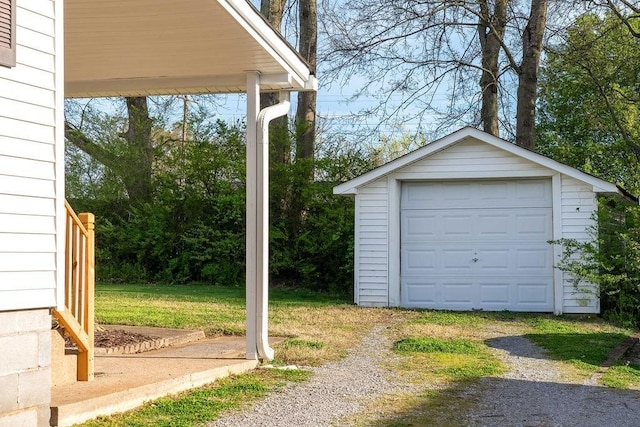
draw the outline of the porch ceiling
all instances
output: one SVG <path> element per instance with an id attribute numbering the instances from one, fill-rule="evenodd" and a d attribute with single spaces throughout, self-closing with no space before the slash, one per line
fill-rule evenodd
<path id="1" fill-rule="evenodd" d="M 318 85 L 306 64 L 280 35 L 262 19 L 258 11 L 245 0 L 65 0 L 65 97 L 135 96 L 186 93 L 225 93 L 246 91 L 246 71 L 258 71 L 261 75 L 261 89 L 266 90 L 314 90 Z"/>

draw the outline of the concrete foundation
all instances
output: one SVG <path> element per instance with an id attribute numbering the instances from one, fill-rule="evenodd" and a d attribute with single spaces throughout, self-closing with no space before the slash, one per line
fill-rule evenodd
<path id="1" fill-rule="evenodd" d="M 15 311 L 0 312 L 0 427 L 29 426 L 48 426 L 50 415 L 51 385 L 51 316 L 48 309 L 35 309 Z"/>

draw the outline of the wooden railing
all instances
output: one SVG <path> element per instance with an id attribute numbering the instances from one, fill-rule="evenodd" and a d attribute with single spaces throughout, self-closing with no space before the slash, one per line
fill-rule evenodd
<path id="1" fill-rule="evenodd" d="M 90 213 L 82 213 L 77 215 L 65 200 L 66 212 L 65 288 L 65 309 L 61 311 L 54 310 L 54 315 L 78 347 L 78 358 L 77 381 L 91 381 L 94 377 L 94 306 L 95 260 L 94 215 Z"/>

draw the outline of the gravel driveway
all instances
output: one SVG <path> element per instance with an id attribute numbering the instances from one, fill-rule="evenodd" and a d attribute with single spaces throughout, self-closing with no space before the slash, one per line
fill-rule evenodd
<path id="1" fill-rule="evenodd" d="M 640 426 L 640 393 L 636 391 L 624 391 L 576 383 L 566 379 L 560 363 L 546 359 L 542 350 L 523 336 L 500 336 L 486 341 L 509 366 L 509 371 L 499 377 L 485 378 L 461 392 L 464 397 L 478 403 L 462 424 L 469 426 L 521 426 L 525 427 L 578 426 Z M 345 426 L 350 425 L 345 419 L 354 414 L 364 411 L 372 400 L 391 393 L 410 393 L 415 391 L 415 386 L 391 381 L 380 365 L 383 358 L 394 357 L 390 349 L 391 343 L 385 332 L 386 326 L 376 326 L 343 360 L 312 369 L 316 375 L 309 381 L 289 386 L 281 392 L 274 393 L 247 410 L 235 413 L 208 424 L 209 427 L 264 426 L 302 427 L 313 426 Z M 424 427 L 434 424 L 424 420 Z M 452 406 L 451 411 L 459 410 Z"/>
<path id="2" fill-rule="evenodd" d="M 474 413 L 470 416 L 468 426 L 577 426 L 589 427 L 604 426 L 640 426 L 640 393 L 636 391 L 620 390 L 578 383 L 567 380 L 558 362 L 546 359 L 543 351 L 523 336 L 510 336 L 491 340 L 487 343 L 498 350 L 500 356 L 510 368 L 508 372 L 497 378 L 483 378 L 475 387 L 466 391 L 469 397 L 476 397 L 479 403 Z"/>

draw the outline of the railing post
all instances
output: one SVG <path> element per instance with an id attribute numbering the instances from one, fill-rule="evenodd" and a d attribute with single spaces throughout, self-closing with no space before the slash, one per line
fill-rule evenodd
<path id="1" fill-rule="evenodd" d="M 83 294 L 84 328 L 89 340 L 88 350 L 85 352 L 79 352 L 78 356 L 79 360 L 78 367 L 78 381 L 91 381 L 94 377 L 94 309 L 95 283 L 95 216 L 90 213 L 82 213 L 77 216 L 87 231 L 86 246 L 85 250 L 86 260 L 86 267 L 84 270 L 85 291 Z"/>

